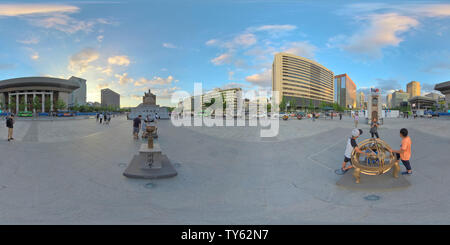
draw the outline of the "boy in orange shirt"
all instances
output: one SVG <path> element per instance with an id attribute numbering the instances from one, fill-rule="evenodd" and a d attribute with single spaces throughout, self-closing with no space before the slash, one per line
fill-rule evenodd
<path id="1" fill-rule="evenodd" d="M 405 127 L 400 130 L 400 136 L 402 139 L 401 147 L 400 150 L 394 150 L 390 149 L 390 152 L 396 153 L 397 161 L 401 159 L 402 163 L 403 163 L 407 170 L 408 171 L 402 172 L 403 175 L 407 175 L 412 174 L 412 171 L 411 166 L 409 161 L 411 156 L 411 140 L 409 136 L 408 135 L 408 131 Z"/>

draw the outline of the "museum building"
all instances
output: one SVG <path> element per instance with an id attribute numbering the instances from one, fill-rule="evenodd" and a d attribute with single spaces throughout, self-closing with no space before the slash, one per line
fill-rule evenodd
<path id="1" fill-rule="evenodd" d="M 66 105 L 71 105 L 76 97 L 73 96 L 73 92 L 80 89 L 80 85 L 80 81 L 85 81 L 81 85 L 85 84 L 86 80 L 72 76 L 70 79 L 64 79 L 49 77 L 26 77 L 9 79 L 0 81 L 0 102 L 4 108 L 8 108 L 13 112 L 19 112 L 19 106 L 24 105 L 24 111 L 33 111 L 33 102 L 37 97 L 41 105 L 40 108 L 36 108 L 36 112 L 43 112 L 54 111 L 54 106 L 56 101 L 60 100 L 64 101 Z M 81 88 L 85 92 L 85 88 Z M 82 101 L 78 101 L 78 103 L 82 103 Z M 85 94 L 84 94 L 84 99 L 85 101 Z"/>

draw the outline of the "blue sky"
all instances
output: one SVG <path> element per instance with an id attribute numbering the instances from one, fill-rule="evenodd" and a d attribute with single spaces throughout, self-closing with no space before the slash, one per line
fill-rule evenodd
<path id="1" fill-rule="evenodd" d="M 397 89 L 406 89 L 406 84 L 413 80 L 421 82 L 424 92 L 430 92 L 436 83 L 450 80 L 450 3 L 442 1 L 379 1 L 375 2 L 363 1 L 220 1 L 212 0 L 148 1 L 130 0 L 126 1 L 63 1 L 53 2 L 19 1 L 0 3 L 0 80 L 25 76 L 52 76 L 66 78 L 74 75 L 88 80 L 88 101 L 100 101 L 100 88 L 108 87 L 120 93 L 122 106 L 134 106 L 141 103 L 143 92 L 151 88 L 157 95 L 159 104 L 169 105 L 171 93 L 181 90 L 193 92 L 193 82 L 202 82 L 204 90 L 238 86 L 248 90 L 271 86 L 271 66 L 274 53 L 284 51 L 313 59 L 330 69 L 336 74 L 347 73 L 362 91 L 366 91 L 371 87 L 380 87 L 384 93 Z"/>

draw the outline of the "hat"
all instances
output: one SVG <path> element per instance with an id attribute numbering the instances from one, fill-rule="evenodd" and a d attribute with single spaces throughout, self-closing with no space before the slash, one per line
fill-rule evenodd
<path id="1" fill-rule="evenodd" d="M 360 129 L 353 129 L 352 132 L 352 136 L 355 137 L 356 137 L 362 134 L 364 132 Z"/>

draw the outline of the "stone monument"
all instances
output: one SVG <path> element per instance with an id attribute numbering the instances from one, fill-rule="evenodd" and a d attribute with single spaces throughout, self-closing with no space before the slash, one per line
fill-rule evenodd
<path id="1" fill-rule="evenodd" d="M 148 116 L 153 118 L 157 115 L 158 115 L 160 119 L 169 119 L 169 115 L 168 110 L 166 107 L 160 107 L 160 106 L 156 104 L 156 95 L 152 93 L 150 89 L 145 93 L 143 97 L 143 103 L 140 104 L 136 107 L 131 109 L 131 113 L 130 111 L 128 118 L 133 119 L 140 115 L 145 119 Z"/>
<path id="2" fill-rule="evenodd" d="M 139 154 L 134 156 L 127 168 L 124 172 L 123 175 L 130 178 L 136 178 L 153 179 L 175 177 L 177 173 L 167 156 L 162 153 L 160 146 L 157 142 L 154 142 L 152 135 L 156 128 L 155 126 L 147 126 L 146 130 L 149 136 L 147 144 L 143 143 L 139 150 Z"/>

